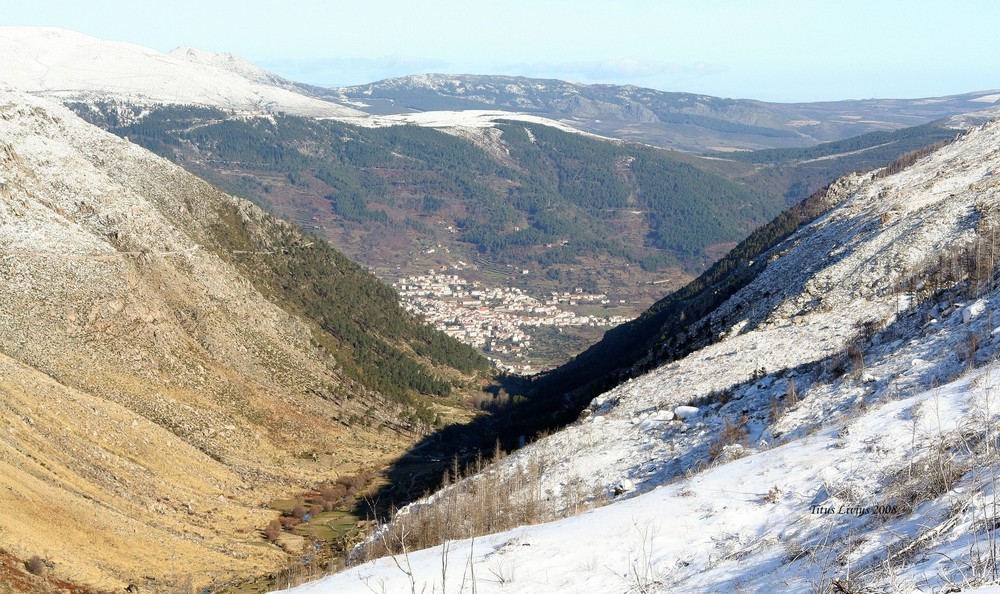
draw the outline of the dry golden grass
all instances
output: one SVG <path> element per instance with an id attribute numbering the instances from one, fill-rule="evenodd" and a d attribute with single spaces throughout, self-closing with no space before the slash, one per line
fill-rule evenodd
<path id="1" fill-rule="evenodd" d="M 262 433 L 222 448 L 231 459 L 218 461 L 179 436 L 120 405 L 84 391 L 69 388 L 28 367 L 0 355 L 0 407 L 6 422 L 0 441 L 0 546 L 23 560 L 37 554 L 51 562 L 56 576 L 96 588 L 117 590 L 146 576 L 156 578 L 142 583 L 145 589 L 169 590 L 189 582 L 196 587 L 269 572 L 285 564 L 285 552 L 264 542 L 261 531 L 276 514 L 260 505 L 322 475 L 333 478 L 366 466 L 381 463 L 404 447 L 404 440 L 364 433 L 346 438 L 342 429 L 321 431 L 319 417 L 295 422 L 315 432 L 314 440 L 338 439 L 351 445 L 320 461 L 303 460 L 273 444 L 261 428 L 245 428 Z M 121 383 L 118 387 L 134 394 L 133 387 Z"/>

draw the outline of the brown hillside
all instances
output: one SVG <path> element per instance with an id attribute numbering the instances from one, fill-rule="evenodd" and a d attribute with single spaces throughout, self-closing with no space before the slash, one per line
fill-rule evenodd
<path id="1" fill-rule="evenodd" d="M 50 562 L 54 576 L 102 589 L 119 589 L 131 582 L 162 591 L 190 579 L 196 585 L 270 571 L 284 562 L 280 550 L 264 541 L 259 532 L 276 513 L 261 506 L 276 497 L 363 468 L 386 463 L 416 439 L 418 431 L 400 421 L 404 407 L 350 380 L 329 351 L 318 346 L 319 327 L 258 292 L 259 282 L 233 264 L 246 254 L 227 248 L 226 235 L 235 231 L 266 249 L 274 230 L 300 237 L 295 230 L 135 146 L 89 126 L 62 108 L 18 95 L 0 93 L 0 417 L 0 548 L 23 560 L 38 555 Z M 346 419 L 371 417 L 365 429 L 349 426 Z M 397 430 L 378 429 L 380 420 Z"/>

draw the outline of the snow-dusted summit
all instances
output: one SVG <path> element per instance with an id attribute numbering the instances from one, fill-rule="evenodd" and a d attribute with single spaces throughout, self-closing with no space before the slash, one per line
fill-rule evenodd
<path id="1" fill-rule="evenodd" d="M 234 57 L 182 49 L 168 54 L 133 44 L 99 39 L 64 29 L 29 27 L 0 27 L 0 52 L 3 67 L 0 71 L 0 85 L 65 101 L 122 100 L 143 104 L 187 104 L 243 111 L 277 112 L 316 117 L 352 117 L 365 115 L 349 107 L 289 90 L 282 80 Z"/>
<path id="2" fill-rule="evenodd" d="M 438 111 L 375 117 L 340 102 L 312 95 L 308 88 L 258 67 L 236 55 L 181 47 L 165 53 L 130 43 L 103 40 L 65 29 L 8 26 L 0 28 L 0 86 L 65 102 L 99 100 L 124 102 L 143 105 L 165 104 L 206 106 L 241 112 L 270 113 L 284 112 L 291 115 L 339 119 L 363 126 L 391 126 L 404 124 L 467 131 L 495 126 L 497 120 L 518 119 L 550 125 L 571 131 L 576 129 L 549 119 L 500 110 Z"/>

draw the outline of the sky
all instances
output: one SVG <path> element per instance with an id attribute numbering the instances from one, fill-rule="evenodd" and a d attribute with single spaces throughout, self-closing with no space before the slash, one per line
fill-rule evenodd
<path id="1" fill-rule="evenodd" d="M 996 23 L 1000 23 L 1000 1 L 988 0 L 497 0 L 285 0 L 281 2 L 210 0 L 163 0 L 159 2 L 51 0 L 0 0 L 0 24 L 63 27 L 104 39 L 130 42 L 163 51 L 182 46 L 232 53 L 293 80 L 325 86 L 355 85 L 407 74 L 431 73 L 516 75 L 591 83 L 631 84 L 663 90 L 787 102 L 849 99 L 930 97 L 1000 88 L 1000 53 L 997 49 Z"/>

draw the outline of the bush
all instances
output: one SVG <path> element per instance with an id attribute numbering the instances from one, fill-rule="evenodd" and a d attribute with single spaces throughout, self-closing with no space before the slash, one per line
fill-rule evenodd
<path id="1" fill-rule="evenodd" d="M 339 486 L 344 489 L 347 496 L 351 496 L 357 494 L 362 491 L 373 478 L 371 472 L 364 472 L 357 475 L 347 476 L 337 478 L 335 487 Z"/>
<path id="2" fill-rule="evenodd" d="M 922 503 L 939 497 L 954 488 L 956 484 L 973 466 L 973 459 L 959 454 L 973 449 L 972 443 L 976 438 L 956 432 L 937 436 L 929 448 L 929 452 L 909 465 L 899 469 L 889 477 L 890 488 L 889 493 L 895 505 L 905 513 L 911 512 Z"/>
<path id="3" fill-rule="evenodd" d="M 47 569 L 47 565 L 44 559 L 37 555 L 34 555 L 25 562 L 25 567 L 31 574 L 39 576 L 44 575 Z"/>
<path id="4" fill-rule="evenodd" d="M 770 399 L 769 418 L 770 423 L 777 423 L 786 411 L 794 407 L 798 404 L 798 390 L 795 381 L 790 378 L 787 381 L 786 391 L 784 398 L 776 397 L 773 394 Z"/>
<path id="5" fill-rule="evenodd" d="M 268 540 L 274 542 L 280 537 L 282 530 L 282 524 L 280 520 L 276 518 L 271 521 L 264 530 L 264 537 Z"/>
<path id="6" fill-rule="evenodd" d="M 722 454 L 726 446 L 732 445 L 744 442 L 749 432 L 745 426 L 749 419 L 744 415 L 734 424 L 729 418 L 725 419 L 725 424 L 715 442 L 710 444 L 708 452 L 710 460 L 714 461 Z"/>
<path id="7" fill-rule="evenodd" d="M 281 526 L 285 529 L 289 529 L 297 525 L 301 524 L 301 519 L 291 516 L 282 516 L 279 520 Z"/>
<path id="8" fill-rule="evenodd" d="M 347 496 L 347 490 L 344 485 L 338 483 L 335 485 L 323 484 L 318 490 L 321 497 L 326 501 L 333 502 L 337 502 Z"/>

